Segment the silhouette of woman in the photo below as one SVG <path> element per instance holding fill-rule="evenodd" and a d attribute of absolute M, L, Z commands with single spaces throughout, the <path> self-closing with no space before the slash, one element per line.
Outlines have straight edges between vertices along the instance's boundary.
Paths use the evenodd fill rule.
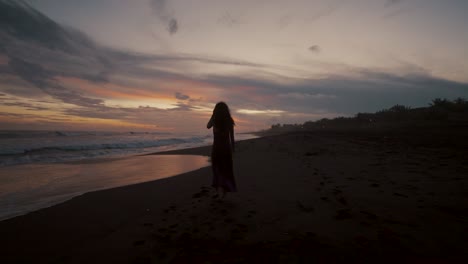
<path fill-rule="evenodd" d="M 234 121 L 232 118 L 227 104 L 223 102 L 218 102 L 215 107 L 212 115 L 207 125 L 208 130 L 213 127 L 214 142 L 213 141 L 211 162 L 212 161 L 213 180 L 212 185 L 217 191 L 222 190 L 222 197 L 224 197 L 227 192 L 236 192 L 237 190 L 233 170 L 233 165 L 232 154 L 235 150 L 234 133 Z"/>

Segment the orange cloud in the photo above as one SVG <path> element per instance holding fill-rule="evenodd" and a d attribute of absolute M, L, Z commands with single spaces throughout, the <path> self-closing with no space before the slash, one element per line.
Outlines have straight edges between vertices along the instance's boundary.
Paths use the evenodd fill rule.
<path fill-rule="evenodd" d="M 87 118 L 72 116 L 50 115 L 44 115 L 24 114 L 16 116 L 16 115 L 0 115 L 0 123 L 7 124 L 9 129 L 56 129 L 79 130 L 103 130 L 126 131 L 172 131 L 174 128 L 166 127 L 156 127 L 153 125 L 130 122 L 116 119 Z"/>
<path fill-rule="evenodd" d="M 150 91 L 143 89 L 135 87 L 127 87 L 110 83 L 92 83 L 86 80 L 72 77 L 57 77 L 58 81 L 66 85 L 71 86 L 77 90 L 84 92 L 89 95 L 92 95 L 103 98 L 124 99 L 131 99 L 135 100 L 142 99 L 150 99 L 148 98 L 163 100 L 172 100 L 173 102 L 174 96 L 171 94 L 161 93 Z"/>
<path fill-rule="evenodd" d="M 141 105 L 155 105 L 166 109 L 176 105 L 179 100 L 175 98 L 175 93 L 178 92 L 188 95 L 190 99 L 199 100 L 207 102 L 213 102 L 218 101 L 222 98 L 227 98 L 233 89 L 226 89 L 206 82 L 186 79 L 167 79 L 155 81 L 155 92 L 147 88 L 124 86 L 111 83 L 93 83 L 86 80 L 74 77 L 57 77 L 56 80 L 69 88 L 92 97 L 96 97 L 104 100 L 127 101 L 124 104 L 135 106 L 141 102 Z"/>
<path fill-rule="evenodd" d="M 3 55 L 0 54 L 0 65 L 7 65 L 9 62 L 9 58 L 7 56 Z"/>

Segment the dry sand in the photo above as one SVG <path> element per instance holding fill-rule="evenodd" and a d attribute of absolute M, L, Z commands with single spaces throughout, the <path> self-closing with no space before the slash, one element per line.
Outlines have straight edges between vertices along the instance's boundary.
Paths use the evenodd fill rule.
<path fill-rule="evenodd" d="M 211 171 L 209 167 L 170 178 L 86 194 L 59 205 L 0 222 L 1 263 L 315 263 L 355 262 L 388 263 L 462 263 L 467 260 L 468 208 L 468 170 L 466 145 L 453 144 L 445 135 L 434 139 L 429 136 L 382 133 L 331 133 L 317 132 L 274 136 L 238 142 L 234 160 L 238 193 L 229 193 L 223 201 L 213 197 L 215 193 L 210 187 Z M 210 147 L 204 147 L 164 153 L 209 155 Z"/>

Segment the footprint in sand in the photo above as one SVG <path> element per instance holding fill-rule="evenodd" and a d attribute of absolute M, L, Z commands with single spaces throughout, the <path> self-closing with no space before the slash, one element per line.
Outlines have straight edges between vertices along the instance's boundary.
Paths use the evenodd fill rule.
<path fill-rule="evenodd" d="M 209 196 L 209 190 L 207 189 L 203 189 L 203 188 L 202 186 L 202 190 L 199 192 L 192 195 L 192 198 L 200 198 Z"/>
<path fill-rule="evenodd" d="M 341 204 L 346 206 L 347 204 L 347 202 L 344 197 L 339 197 L 338 200 Z"/>
<path fill-rule="evenodd" d="M 367 218 L 371 220 L 375 220 L 379 217 L 374 213 L 368 211 L 362 210 L 360 212 L 365 215 L 366 215 Z"/>
<path fill-rule="evenodd" d="M 395 192 L 393 194 L 394 196 L 398 196 L 406 198 L 408 198 L 408 196 L 407 195 Z"/>
<path fill-rule="evenodd" d="M 333 191 L 334 195 L 337 195 L 342 193 L 342 191 L 335 187 L 335 189 Z"/>
<path fill-rule="evenodd" d="M 177 207 L 174 205 L 172 205 L 167 208 L 162 211 L 167 214 L 168 213 L 172 211 L 175 211 Z"/>
<path fill-rule="evenodd" d="M 221 215 L 225 216 L 229 213 L 228 212 L 226 209 L 222 209 L 220 212 Z"/>
<path fill-rule="evenodd" d="M 238 240 L 243 238 L 248 231 L 248 226 L 244 224 L 236 224 L 234 229 L 231 230 L 231 239 L 234 240 Z"/>
<path fill-rule="evenodd" d="M 244 224 L 237 224 L 236 226 L 242 231 L 246 232 L 248 230 L 248 226 Z"/>
<path fill-rule="evenodd" d="M 144 240 L 140 240 L 133 242 L 134 247 L 135 246 L 139 246 L 144 245 L 146 241 Z"/>
<path fill-rule="evenodd" d="M 319 155 L 319 152 L 307 152 L 303 155 L 306 156 L 315 156 Z"/>
<path fill-rule="evenodd" d="M 362 247 L 368 247 L 370 245 L 371 241 L 371 240 L 366 237 L 362 235 L 359 235 L 354 238 L 354 239 L 356 243 L 357 244 Z"/>
<path fill-rule="evenodd" d="M 132 263 L 139 264 L 150 264 L 151 262 L 151 257 L 145 256 L 140 256 L 136 258 Z"/>
<path fill-rule="evenodd" d="M 231 230 L 230 239 L 233 240 L 241 240 L 242 238 L 243 237 L 241 232 L 239 232 L 241 231 L 237 229 L 233 229 Z"/>
<path fill-rule="evenodd" d="M 335 218 L 335 219 L 340 220 L 350 219 L 352 218 L 351 211 L 348 209 L 342 209 L 338 210 L 336 215 Z"/>
<path fill-rule="evenodd" d="M 255 216 L 257 212 L 254 210 L 249 210 L 247 216 L 247 218 L 250 218 L 254 216 L 254 214 Z"/>

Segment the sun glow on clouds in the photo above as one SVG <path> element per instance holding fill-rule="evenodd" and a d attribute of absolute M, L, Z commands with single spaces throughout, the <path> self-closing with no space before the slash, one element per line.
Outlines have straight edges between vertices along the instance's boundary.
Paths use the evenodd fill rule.
<path fill-rule="evenodd" d="M 428 4 L 431 8 L 406 9 L 411 1 L 387 1 L 395 4 L 384 6 L 385 0 L 356 4 L 341 4 L 341 0 L 325 1 L 272 1 L 271 5 L 246 1 L 217 1 L 218 5 L 201 1 L 195 6 L 186 6 L 183 1 L 152 1 L 168 4 L 167 9 L 177 15 L 177 27 L 168 33 L 166 19 L 154 19 L 154 11 L 147 1 L 119 1 L 108 5 L 85 1 L 75 5 L 68 1 L 54 1 L 53 9 L 44 8 L 57 16 L 51 20 L 62 21 L 85 32 L 73 32 L 56 23 L 57 28 L 40 26 L 51 24 L 50 19 L 38 13 L 24 12 L 25 5 L 0 1 L 0 6 L 7 4 L 17 9 L 18 19 L 0 19 L 6 25 L 0 28 L 2 41 L 0 51 L 0 121 L 0 126 L 17 123 L 26 128 L 77 127 L 152 130 L 197 131 L 207 123 L 216 102 L 226 100 L 240 129 L 269 127 L 272 123 L 293 123 L 383 109 L 397 103 L 417 107 L 436 97 L 466 97 L 467 93 L 465 31 L 451 31 L 446 29 L 465 29 L 463 5 L 453 5 L 460 13 L 450 12 L 449 18 L 437 7 L 450 7 L 452 1 Z M 138 20 L 136 29 L 120 18 L 123 13 Z M 47 1 L 29 1 L 34 6 L 48 7 Z M 151 30 L 143 29 L 148 21 L 159 23 L 159 28 L 150 22 Z M 30 20 L 31 29 L 23 27 Z M 449 19 L 454 14 L 458 19 Z M 452 79 L 444 80 L 441 75 Z"/>
<path fill-rule="evenodd" d="M 50 129 L 76 129 L 111 130 L 139 130 L 146 131 L 156 129 L 155 125 L 149 124 L 145 124 L 117 119 L 108 119 L 76 116 L 64 114 L 61 109 L 53 109 L 33 110 L 23 106 L 2 106 L 0 109 L 0 129 L 41 129 L 45 126 Z M 171 128 L 157 127 L 158 131 L 167 131 Z M 2 123 L 9 126 L 7 127 L 3 127 Z"/>
<path fill-rule="evenodd" d="M 251 115 L 277 115 L 282 114 L 287 112 L 280 110 L 262 110 L 244 109 L 240 109 L 236 111 L 238 112 L 236 113 Z"/>
<path fill-rule="evenodd" d="M 161 109 L 172 109 L 178 107 L 175 105 L 177 101 L 172 93 L 156 92 L 150 91 L 142 88 L 122 86 L 110 83 L 97 84 L 84 80 L 76 78 L 68 78 L 60 77 L 59 80 L 66 85 L 71 86 L 76 90 L 87 94 L 103 100 L 107 106 L 130 107 L 137 108 L 141 106 L 149 106 Z"/>
<path fill-rule="evenodd" d="M 146 100 L 135 100 L 115 99 L 106 99 L 105 101 L 105 105 L 111 107 L 126 107 L 130 108 L 147 107 L 154 107 L 165 110 L 177 108 L 177 106 L 172 103 L 163 101 L 164 100 L 150 100 L 152 99 Z"/>

